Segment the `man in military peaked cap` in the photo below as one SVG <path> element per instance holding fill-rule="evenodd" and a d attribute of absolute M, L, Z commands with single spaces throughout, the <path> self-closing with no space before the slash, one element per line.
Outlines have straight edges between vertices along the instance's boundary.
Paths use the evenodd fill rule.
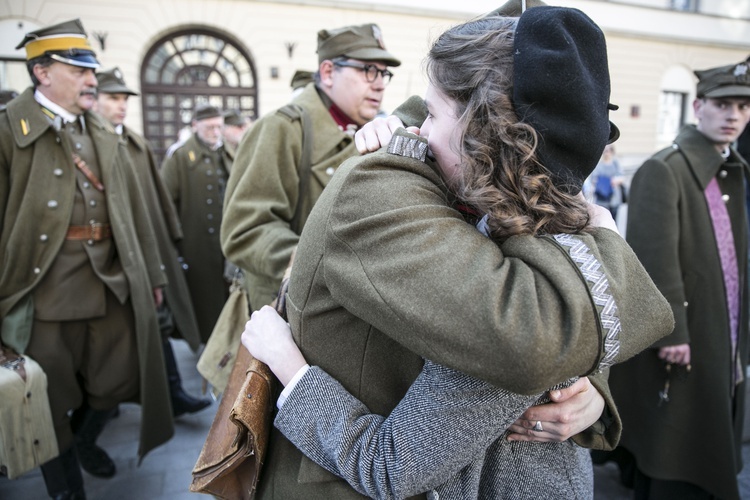
<path fill-rule="evenodd" d="M 175 245 L 183 236 L 181 225 L 176 209 L 159 173 L 151 148 L 143 138 L 124 124 L 128 106 L 128 97 L 139 94 L 128 87 L 118 67 L 105 71 L 97 72 L 98 88 L 97 111 L 112 124 L 116 131 L 127 143 L 127 150 L 143 189 L 144 195 L 156 234 L 159 249 L 169 283 L 164 292 L 165 300 L 158 310 L 161 333 L 173 412 L 175 416 L 198 411 L 208 406 L 211 400 L 195 398 L 184 392 L 173 349 L 168 337 L 176 333 L 186 339 L 193 350 L 197 350 L 201 341 L 197 323 L 185 276 Z M 81 447 L 80 441 L 78 445 L 79 456 L 85 469 Z"/>
<path fill-rule="evenodd" d="M 222 139 L 225 117 L 219 108 L 209 104 L 201 104 L 195 108 L 192 122 L 194 134 L 163 161 L 161 172 L 162 177 L 176 207 L 184 235 L 183 239 L 177 244 L 186 265 L 185 271 L 202 343 L 207 341 L 229 294 L 229 284 L 224 278 L 224 261 L 219 238 L 224 193 L 229 172 L 232 166 L 232 156 L 225 148 Z"/>
<path fill-rule="evenodd" d="M 676 323 L 674 332 L 629 362 L 612 368 L 611 388 L 623 421 L 622 448 L 635 457 L 635 486 L 637 498 L 708 498 L 739 499 L 737 475 L 742 465 L 741 452 L 745 403 L 745 368 L 748 363 L 748 227 L 745 204 L 745 191 L 748 165 L 732 146 L 750 120 L 750 61 L 697 71 L 697 97 L 693 103 L 697 124 L 684 126 L 671 146 L 653 155 L 638 170 L 631 185 L 627 233 L 627 240 L 672 307 Z"/>
<path fill-rule="evenodd" d="M 259 119 L 240 145 L 228 185 L 221 234 L 222 248 L 226 256 L 244 271 L 251 308 L 258 309 L 273 300 L 307 217 L 314 204 L 340 164 L 346 159 L 357 154 L 353 138 L 354 131 L 378 115 L 384 93 L 392 74 L 388 68 L 400 65 L 400 61 L 386 49 L 381 29 L 374 23 L 319 31 L 317 50 L 319 65 L 313 81 L 288 105 Z"/>
<path fill-rule="evenodd" d="M 162 302 L 161 286 L 166 283 L 155 239 L 125 147 L 109 125 L 89 110 L 95 105 L 97 81 L 93 70 L 99 65 L 79 19 L 29 32 L 18 46 L 26 50 L 27 66 L 33 85 L 0 111 L 0 207 L 0 259 L 4 264 L 0 280 L 1 342 L 35 359 L 47 373 L 49 399 L 60 455 L 41 466 L 49 495 L 54 498 L 85 498 L 82 476 L 73 446 L 70 412 L 86 404 L 76 423 L 77 433 L 96 433 L 118 402 L 140 401 L 143 409 L 139 456 L 169 439 L 173 431 L 161 345 L 159 341 L 155 304 Z M 109 465 L 102 475 L 114 475 L 114 463 Z"/>

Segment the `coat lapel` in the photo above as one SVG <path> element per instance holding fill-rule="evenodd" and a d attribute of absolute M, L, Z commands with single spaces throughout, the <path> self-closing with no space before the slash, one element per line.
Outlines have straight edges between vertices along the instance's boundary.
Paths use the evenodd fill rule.
<path fill-rule="evenodd" d="M 34 89 L 30 87 L 20 95 L 20 96 L 9 103 L 7 107 L 8 116 L 16 144 L 20 148 L 25 148 L 36 141 L 51 125 L 50 120 L 41 112 L 41 107 L 34 98 Z"/>

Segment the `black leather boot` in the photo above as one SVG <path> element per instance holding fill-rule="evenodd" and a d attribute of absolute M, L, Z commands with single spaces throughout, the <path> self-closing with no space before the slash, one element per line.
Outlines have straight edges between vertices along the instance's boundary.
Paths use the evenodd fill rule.
<path fill-rule="evenodd" d="M 210 399 L 204 398 L 195 398 L 186 393 L 182 387 L 181 380 L 173 349 L 168 339 L 163 339 L 163 349 L 168 380 L 173 412 L 173 416 L 177 417 L 186 413 L 195 413 L 209 406 L 211 403 Z"/>
<path fill-rule="evenodd" d="M 57 457 L 41 465 L 41 469 L 47 491 L 50 497 L 55 500 L 86 500 L 85 491 L 83 487 L 83 480 L 79 464 L 73 446 Z"/>
<path fill-rule="evenodd" d="M 115 475 L 116 469 L 114 462 L 103 449 L 96 445 L 96 441 L 108 421 L 113 417 L 115 410 L 95 410 L 85 405 L 76 411 L 72 423 L 73 430 L 75 435 L 75 445 L 79 461 L 82 468 L 92 475 L 103 478 L 109 478 Z"/>

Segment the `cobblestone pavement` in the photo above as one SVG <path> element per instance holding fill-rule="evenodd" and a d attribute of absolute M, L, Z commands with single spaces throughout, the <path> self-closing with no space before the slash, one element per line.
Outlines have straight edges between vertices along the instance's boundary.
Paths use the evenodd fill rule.
<path fill-rule="evenodd" d="M 101 479 L 83 473 L 88 500 L 198 500 L 209 497 L 189 492 L 191 472 L 199 453 L 218 406 L 215 402 L 211 407 L 193 415 L 182 416 L 175 422 L 175 437 L 146 456 L 139 467 L 137 457 L 137 448 L 140 413 L 139 406 L 132 404 L 121 405 L 119 417 L 110 422 L 98 441 L 116 463 L 117 473 L 112 479 Z M 0 500 L 42 500 L 48 498 L 40 471 L 36 469 L 13 481 L 0 477 Z M 619 485 L 617 468 L 613 463 L 595 467 L 595 500 L 630 500 L 633 492 Z M 201 392 L 202 380 L 196 369 L 197 355 L 191 352 L 185 342 L 173 342 L 174 350 L 179 363 L 185 389 L 194 396 Z M 743 498 L 750 500 L 750 466 L 746 466 L 740 477 Z M 750 465 L 750 442 L 743 447 L 744 462 Z"/>

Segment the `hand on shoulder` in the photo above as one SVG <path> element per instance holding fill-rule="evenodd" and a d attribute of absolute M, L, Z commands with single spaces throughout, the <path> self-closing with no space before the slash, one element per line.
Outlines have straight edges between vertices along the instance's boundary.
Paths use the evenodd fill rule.
<path fill-rule="evenodd" d="M 394 115 L 386 117 L 377 117 L 360 128 L 355 135 L 355 144 L 360 154 L 364 154 L 376 151 L 389 143 L 395 131 L 400 128 L 404 128 L 404 125 L 399 118 Z M 419 134 L 419 127 L 408 127 L 406 130 L 412 133 Z"/>

